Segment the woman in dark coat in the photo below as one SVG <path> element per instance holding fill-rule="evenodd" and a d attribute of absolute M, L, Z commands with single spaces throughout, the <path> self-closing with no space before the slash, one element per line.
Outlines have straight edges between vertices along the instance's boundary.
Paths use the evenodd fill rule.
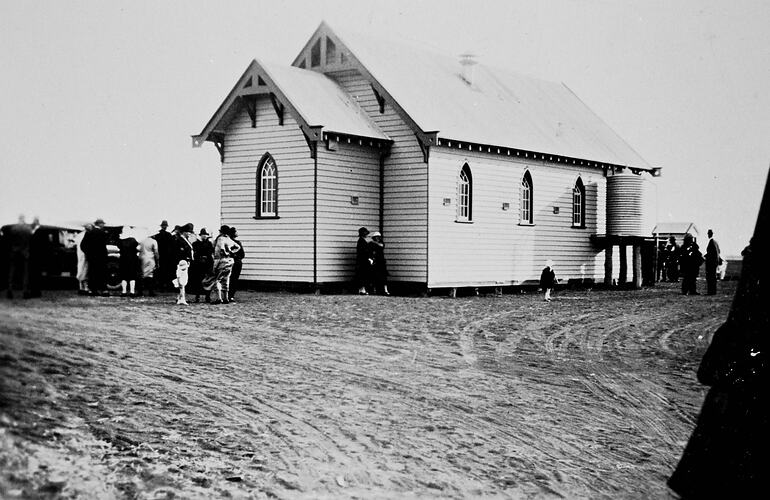
<path fill-rule="evenodd" d="M 93 229 L 86 234 L 81 243 L 81 248 L 84 252 L 89 265 L 88 277 L 90 290 L 91 295 L 109 295 L 106 289 L 108 250 L 107 249 L 107 236 L 104 229 L 105 223 L 103 219 L 97 219 L 94 223 Z"/>
<path fill-rule="evenodd" d="M 369 244 L 370 254 L 373 261 L 371 270 L 372 274 L 373 289 L 375 293 L 380 293 L 384 295 L 390 295 L 387 284 L 387 278 L 388 274 L 386 261 L 384 253 L 384 244 L 381 233 L 376 231 L 370 234 L 371 240 Z"/>
<path fill-rule="evenodd" d="M 363 295 L 368 295 L 367 288 L 370 284 L 371 278 L 371 270 L 373 262 L 367 238 L 369 231 L 364 226 L 358 229 L 359 236 L 356 249 L 356 260 L 354 281 L 358 289 L 358 294 Z"/>
<path fill-rule="evenodd" d="M 550 259 L 546 263 L 546 267 L 542 270 L 540 280 L 540 287 L 544 292 L 544 300 L 550 303 L 552 289 L 554 288 L 556 280 L 555 275 L 553 268 L 553 263 Z"/>
<path fill-rule="evenodd" d="M 700 267 L 703 262 L 703 257 L 697 244 L 691 234 L 687 233 L 684 237 L 684 241 L 679 253 L 680 265 L 680 271 L 682 275 L 682 295 L 699 295 L 696 288 L 696 282 Z"/>
<path fill-rule="evenodd" d="M 122 290 L 120 295 L 124 297 L 128 295 L 132 297 L 136 297 L 136 282 L 139 277 L 140 268 L 139 257 L 139 243 L 133 235 L 128 227 L 124 227 L 117 245 L 119 249 L 119 270 Z"/>
<path fill-rule="evenodd" d="M 195 302 L 199 302 L 201 293 L 205 296 L 206 302 L 210 302 L 210 294 L 203 289 L 203 280 L 213 272 L 213 259 L 214 247 L 209 234 L 205 227 L 200 230 L 198 241 L 194 242 L 192 247 L 194 256 L 190 271 L 190 282 L 191 292 L 195 294 Z"/>

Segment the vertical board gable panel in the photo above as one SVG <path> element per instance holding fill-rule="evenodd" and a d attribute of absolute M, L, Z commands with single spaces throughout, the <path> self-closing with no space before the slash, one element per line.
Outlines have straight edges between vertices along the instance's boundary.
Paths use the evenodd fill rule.
<path fill-rule="evenodd" d="M 419 145 L 413 132 L 386 101 L 384 113 L 380 113 L 379 106 L 370 84 L 356 71 L 328 73 L 361 107 L 386 135 L 394 141 L 390 156 L 385 160 L 384 181 L 384 212 L 382 233 L 386 246 L 386 254 L 391 280 L 423 283 L 427 283 L 427 193 L 428 171 Z"/>
<path fill-rule="evenodd" d="M 430 164 L 430 199 L 429 286 L 472 286 L 525 283 L 538 280 L 546 259 L 554 260 L 558 278 L 565 280 L 572 278 L 601 280 L 603 273 L 603 261 L 599 256 L 602 252 L 591 244 L 590 236 L 596 233 L 605 216 L 604 204 L 599 202 L 598 194 L 604 190 L 604 179 L 601 172 L 583 171 L 572 167 L 525 161 L 490 154 L 456 151 L 445 148 L 433 148 Z M 473 181 L 473 223 L 455 223 L 457 207 L 457 175 L 465 161 L 470 165 Z M 534 202 L 534 226 L 519 225 L 521 178 L 528 169 L 533 178 Z M 586 229 L 572 228 L 572 189 L 579 173 L 586 187 Z M 509 203 L 509 210 L 503 210 L 503 203 Z M 450 200 L 450 205 L 444 205 L 445 198 Z M 554 207 L 559 207 L 559 214 L 554 213 Z"/>
<path fill-rule="evenodd" d="M 287 114 L 283 126 L 279 125 L 275 110 L 267 97 L 260 97 L 257 101 L 256 129 L 251 127 L 251 121 L 245 109 L 241 109 L 228 127 L 225 134 L 225 155 L 222 167 L 222 193 L 221 214 L 222 224 L 236 226 L 246 254 L 240 279 L 266 281 L 313 282 L 313 277 L 313 163 L 308 146 L 295 120 Z M 259 163 L 266 151 L 271 153 L 278 167 L 278 219 L 255 219 L 257 194 L 256 174 Z"/>

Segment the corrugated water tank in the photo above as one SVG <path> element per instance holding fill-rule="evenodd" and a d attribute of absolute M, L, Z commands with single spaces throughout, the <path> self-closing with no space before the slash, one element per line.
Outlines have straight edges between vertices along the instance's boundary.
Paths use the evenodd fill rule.
<path fill-rule="evenodd" d="M 618 174 L 607 177 L 607 220 L 606 229 L 607 235 L 620 236 L 650 236 L 650 211 L 651 207 L 648 192 L 647 181 L 642 176 L 633 174 Z"/>

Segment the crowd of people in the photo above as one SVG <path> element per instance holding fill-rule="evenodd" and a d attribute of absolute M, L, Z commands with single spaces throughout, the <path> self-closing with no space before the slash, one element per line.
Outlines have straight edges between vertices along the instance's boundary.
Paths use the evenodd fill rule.
<path fill-rule="evenodd" d="M 245 253 L 236 228 L 223 225 L 214 240 L 205 227 L 196 234 L 192 223 L 176 226 L 170 232 L 168 221 L 162 221 L 158 231 L 150 235 L 138 234 L 135 228 L 125 225 L 116 243 L 107 233 L 104 220 L 98 218 L 75 237 L 79 294 L 101 296 L 110 295 L 107 285 L 109 255 L 108 246 L 112 242 L 118 249 L 118 271 L 121 297 L 134 297 L 144 295 L 154 296 L 157 291 L 178 291 L 177 304 L 187 304 L 188 292 L 198 303 L 202 295 L 207 303 L 228 303 L 234 301 Z M 691 233 L 684 234 L 682 246 L 678 245 L 674 235 L 658 247 L 658 280 L 681 283 L 681 294 L 698 296 L 697 281 L 701 266 L 705 263 L 707 295 L 715 295 L 719 273 L 724 271 L 725 264 L 713 232 L 710 228 L 705 256 Z M 14 280 L 20 278 L 24 298 L 40 296 L 39 270 L 45 257 L 36 250 L 36 229 L 41 226 L 37 218 L 29 225 L 21 216 L 19 222 L 6 227 L 3 237 L 8 249 L 8 298 L 13 298 Z M 354 280 L 359 295 L 373 294 L 390 295 L 384 242 L 380 232 L 361 227 L 358 231 Z M 550 260 L 541 274 L 540 288 L 548 302 L 556 280 L 553 265 Z"/>
<path fill-rule="evenodd" d="M 223 225 L 212 242 L 208 229 L 202 228 L 197 235 L 191 222 L 168 231 L 168 222 L 163 220 L 157 233 L 144 236 L 136 234 L 136 230 L 124 225 L 116 245 L 119 251 L 118 270 L 120 281 L 120 295 L 124 297 L 155 296 L 157 291 L 177 291 L 177 304 L 186 305 L 188 291 L 195 296 L 195 302 L 199 302 L 202 295 L 208 303 L 225 304 L 234 301 L 243 258 L 245 253 L 239 241 L 236 228 Z M 104 221 L 98 218 L 93 224 L 89 224 L 76 240 L 78 260 L 77 273 L 80 294 L 96 296 L 109 296 L 106 284 L 108 252 L 107 247 L 108 241 Z"/>
<path fill-rule="evenodd" d="M 717 279 L 719 275 L 723 277 L 726 263 L 722 258 L 719 245 L 714 236 L 713 230 L 709 229 L 707 234 L 709 239 L 705 255 L 703 254 L 691 233 L 685 233 L 681 247 L 678 245 L 674 236 L 669 237 L 668 243 L 661 243 L 658 250 L 658 257 L 659 281 L 677 282 L 681 279 L 682 287 L 680 292 L 684 295 L 700 295 L 696 285 L 701 266 L 705 263 L 705 268 L 707 288 L 707 295 L 716 295 Z"/>

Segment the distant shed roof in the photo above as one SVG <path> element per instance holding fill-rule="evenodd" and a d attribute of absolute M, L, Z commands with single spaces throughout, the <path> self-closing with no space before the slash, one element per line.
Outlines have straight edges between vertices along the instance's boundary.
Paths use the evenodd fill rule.
<path fill-rule="evenodd" d="M 651 169 L 649 164 L 563 84 L 550 82 L 478 64 L 474 66 L 473 86 L 461 79 L 462 68 L 459 59 L 407 45 L 334 29 L 334 33 L 355 57 L 390 94 L 424 132 L 437 132 L 441 138 L 514 148 L 647 169 Z"/>
<path fill-rule="evenodd" d="M 384 140 L 390 140 L 379 128 L 336 82 L 321 73 L 289 66 L 270 64 L 258 60 L 259 64 L 292 103 L 310 126 L 323 126 L 324 131 Z"/>

